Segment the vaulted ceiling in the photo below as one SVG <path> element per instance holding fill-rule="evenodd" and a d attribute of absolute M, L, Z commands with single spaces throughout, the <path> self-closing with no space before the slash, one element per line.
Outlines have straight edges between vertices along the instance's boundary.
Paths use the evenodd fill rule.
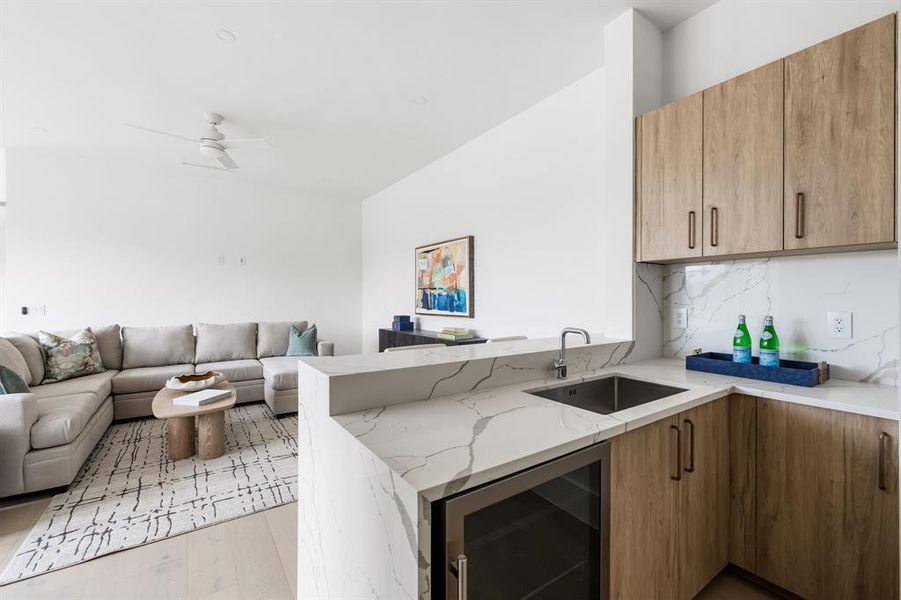
<path fill-rule="evenodd" d="M 300 192 L 358 201 L 388 186 L 595 69 L 603 65 L 603 25 L 631 5 L 638 8 L 664 29 L 708 6 L 713 1 L 498 1 L 166 2 L 2 2 L 0 6 L 0 147 L 65 147 L 101 158 L 112 154 L 147 164 L 156 174 L 184 168 L 181 161 L 203 162 L 194 144 L 123 127 L 128 122 L 196 137 L 203 126 L 202 111 L 216 111 L 227 117 L 221 129 L 231 137 L 265 137 L 269 145 L 235 147 L 229 151 L 242 168 L 237 176 L 207 171 L 203 176 L 240 178 L 295 188 Z"/>

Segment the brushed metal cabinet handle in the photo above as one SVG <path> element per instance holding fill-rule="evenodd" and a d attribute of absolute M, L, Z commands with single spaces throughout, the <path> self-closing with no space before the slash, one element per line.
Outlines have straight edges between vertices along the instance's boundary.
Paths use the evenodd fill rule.
<path fill-rule="evenodd" d="M 457 600 L 467 600 L 468 596 L 468 581 L 467 558 L 465 554 L 460 554 L 455 561 L 452 561 L 449 565 L 449 569 L 452 575 L 456 576 L 457 582 Z"/>
<path fill-rule="evenodd" d="M 688 238 L 688 245 L 689 249 L 694 249 L 696 244 L 695 243 L 696 233 L 695 235 L 696 227 L 696 215 L 695 211 L 689 211 Z"/>
<path fill-rule="evenodd" d="M 684 468 L 685 472 L 691 473 L 695 471 L 695 427 L 693 423 L 690 419 L 684 419 L 684 423 L 690 428 L 689 435 L 689 464 Z"/>
<path fill-rule="evenodd" d="M 675 448 L 673 453 L 675 458 L 675 475 L 671 475 L 670 478 L 675 481 L 681 481 L 682 477 L 681 444 L 681 431 L 679 427 L 675 425 L 671 425 L 671 431 L 675 432 L 675 436 L 671 436 L 675 443 Z"/>
<path fill-rule="evenodd" d="M 878 486 L 880 490 L 885 491 L 887 490 L 886 480 L 887 442 L 891 437 L 885 432 L 880 432 L 878 437 L 879 441 L 878 462 Z"/>
<path fill-rule="evenodd" d="M 805 211 L 804 210 L 805 198 L 804 193 L 796 193 L 796 224 L 794 238 L 800 239 L 804 237 L 805 231 L 804 215 Z"/>
<path fill-rule="evenodd" d="M 718 211 L 717 207 L 711 207 L 711 239 L 710 243 L 712 247 L 718 246 Z"/>

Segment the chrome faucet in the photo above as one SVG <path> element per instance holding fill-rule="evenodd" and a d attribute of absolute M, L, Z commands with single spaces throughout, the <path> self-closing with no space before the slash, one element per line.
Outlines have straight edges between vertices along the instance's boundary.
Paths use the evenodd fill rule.
<path fill-rule="evenodd" d="M 590 335 L 585 329 L 570 327 L 565 327 L 561 333 L 561 348 L 557 359 L 552 363 L 552 367 L 556 372 L 556 378 L 561 379 L 566 378 L 567 374 L 566 347 L 566 335 L 570 333 L 579 334 L 583 337 L 586 344 L 591 343 Z"/>

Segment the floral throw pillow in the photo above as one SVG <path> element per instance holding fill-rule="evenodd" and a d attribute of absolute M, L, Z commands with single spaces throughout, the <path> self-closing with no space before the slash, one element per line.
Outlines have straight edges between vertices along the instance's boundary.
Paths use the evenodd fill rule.
<path fill-rule="evenodd" d="M 44 356 L 46 373 L 42 383 L 52 383 L 90 374 L 99 373 L 105 370 L 103 366 L 96 337 L 90 328 L 86 328 L 68 339 L 57 335 L 41 331 L 38 335 Z"/>

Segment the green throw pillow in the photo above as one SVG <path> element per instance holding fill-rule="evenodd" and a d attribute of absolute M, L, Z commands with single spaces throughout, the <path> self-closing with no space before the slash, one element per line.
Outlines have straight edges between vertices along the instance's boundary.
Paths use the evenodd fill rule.
<path fill-rule="evenodd" d="M 317 329 L 315 323 L 308 328 L 302 331 L 292 324 L 290 334 L 288 348 L 286 356 L 318 356 L 317 347 Z"/>
<path fill-rule="evenodd" d="M 56 382 L 105 371 L 99 351 L 99 347 L 96 337 L 90 328 L 84 328 L 69 339 L 40 330 L 38 337 L 43 351 L 45 363 L 45 376 L 42 383 L 49 383 Z"/>
<path fill-rule="evenodd" d="M 30 389 L 23 379 L 14 371 L 7 367 L 0 365 L 0 395 L 8 394 L 29 393 Z"/>

